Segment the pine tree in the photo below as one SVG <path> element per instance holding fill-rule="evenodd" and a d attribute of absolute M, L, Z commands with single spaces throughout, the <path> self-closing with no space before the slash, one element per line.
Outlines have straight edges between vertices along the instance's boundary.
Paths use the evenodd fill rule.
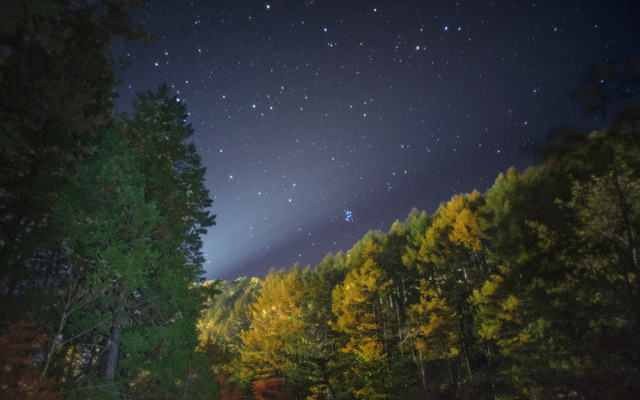
<path fill-rule="evenodd" d="M 57 232 L 48 222 L 56 196 L 68 180 L 67 171 L 95 151 L 99 129 L 106 127 L 113 121 L 112 86 L 116 80 L 110 60 L 109 45 L 114 36 L 136 41 L 144 37 L 143 32 L 134 30 L 129 12 L 145 5 L 138 1 L 103 1 L 79 4 L 66 0 L 45 0 L 36 2 L 19 0 L 3 3 L 0 27 L 0 42 L 3 46 L 0 67 L 0 129 L 0 216 L 0 273 L 3 277 L 4 292 L 11 296 L 15 294 L 17 287 L 32 279 L 32 272 L 25 265 L 36 249 L 53 249 L 61 245 Z"/>
<path fill-rule="evenodd" d="M 156 93 L 141 96 L 133 118 L 122 128 L 117 127 L 104 131 L 98 154 L 90 162 L 81 165 L 76 180 L 77 191 L 69 191 L 71 197 L 61 200 L 57 208 L 73 268 L 82 272 L 84 285 L 95 286 L 101 297 L 79 310 L 69 323 L 68 332 L 73 336 L 81 334 L 90 338 L 72 349 L 82 361 L 85 377 L 91 371 L 124 390 L 123 382 L 129 383 L 127 390 L 135 392 L 153 392 L 166 396 L 195 389 L 196 372 L 204 365 L 204 357 L 194 352 L 197 342 L 196 323 L 205 300 L 206 288 L 197 285 L 202 271 L 202 261 L 200 235 L 213 220 L 205 209 L 211 204 L 203 185 L 203 172 L 193 146 L 186 142 L 192 130 L 184 122 L 184 106 L 168 96 L 165 88 Z"/>

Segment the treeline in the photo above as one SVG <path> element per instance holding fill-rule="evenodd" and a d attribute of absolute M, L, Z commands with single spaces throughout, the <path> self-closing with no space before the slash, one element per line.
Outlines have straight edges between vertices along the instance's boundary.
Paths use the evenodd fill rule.
<path fill-rule="evenodd" d="M 500 175 L 488 192 L 456 195 L 431 215 L 413 210 L 404 223 L 396 222 L 388 232 L 370 232 L 346 254 L 328 255 L 314 270 L 296 265 L 289 270 L 272 271 L 263 279 L 242 279 L 220 283 L 221 294 L 213 299 L 200 321 L 200 346 L 218 376 L 222 399 L 543 399 L 634 399 L 640 391 L 640 296 L 638 278 L 640 219 L 640 131 L 629 115 L 637 115 L 637 109 L 606 130 L 588 136 L 566 131 L 558 142 L 541 149 L 542 165 L 520 172 L 514 169 Z"/>
<path fill-rule="evenodd" d="M 215 221 L 206 209 L 212 204 L 203 183 L 204 172 L 194 146 L 188 142 L 193 130 L 185 122 L 186 108 L 164 88 L 138 96 L 131 116 L 118 116 L 113 102 L 114 68 L 109 49 L 112 39 L 141 40 L 148 36 L 134 28 L 129 13 L 144 6 L 144 1 L 89 1 L 46 0 L 3 2 L 0 30 L 0 298 L 0 399 L 208 398 L 216 392 L 214 376 L 209 372 L 202 354 L 194 352 L 197 344 L 196 324 L 202 306 L 211 290 L 198 284 L 203 273 L 200 234 Z"/>

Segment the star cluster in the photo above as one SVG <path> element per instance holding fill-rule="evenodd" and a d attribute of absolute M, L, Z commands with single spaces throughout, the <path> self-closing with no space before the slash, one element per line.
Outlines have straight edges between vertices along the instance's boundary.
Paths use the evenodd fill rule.
<path fill-rule="evenodd" d="M 388 229 L 395 219 L 403 219 L 413 207 L 433 213 L 441 202 L 458 193 L 490 188 L 498 173 L 513 165 L 522 168 L 534 162 L 529 149 L 545 140 L 556 127 L 568 125 L 590 130 L 601 124 L 570 99 L 591 63 L 609 58 L 628 57 L 638 45 L 639 32 L 628 16 L 637 10 L 624 2 L 588 1 L 583 2 L 533 1 L 526 2 L 460 1 L 456 2 L 394 1 L 283 0 L 269 2 L 196 0 L 188 2 L 150 1 L 148 12 L 138 17 L 141 25 L 159 38 L 155 44 L 114 44 L 114 53 L 132 64 L 120 74 L 120 109 L 129 109 L 135 93 L 167 83 L 188 108 L 195 133 L 194 140 L 207 169 L 206 183 L 213 199 L 217 223 L 204 238 L 207 277 L 229 279 L 244 275 L 264 276 L 269 268 L 290 267 L 294 262 L 315 265 L 329 252 L 346 251 L 370 229 Z"/>

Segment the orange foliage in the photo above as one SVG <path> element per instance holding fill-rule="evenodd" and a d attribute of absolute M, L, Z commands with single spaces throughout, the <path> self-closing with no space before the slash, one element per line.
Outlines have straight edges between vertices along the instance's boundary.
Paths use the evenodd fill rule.
<path fill-rule="evenodd" d="M 292 396 L 286 392 L 282 390 L 282 381 L 278 378 L 270 378 L 266 380 L 257 380 L 252 383 L 252 391 L 254 396 L 254 400 L 293 400 Z"/>
<path fill-rule="evenodd" d="M 242 397 L 242 392 L 233 385 L 228 381 L 229 375 L 229 370 L 223 369 L 218 375 L 217 377 L 220 389 L 220 400 L 241 400 L 243 396 Z"/>
<path fill-rule="evenodd" d="M 9 399 L 16 399 L 55 400 L 62 399 L 62 395 L 54 390 L 55 382 L 50 379 L 41 379 L 41 375 L 34 364 L 34 355 L 41 351 L 48 339 L 46 335 L 40 334 L 33 330 L 33 324 L 22 321 L 14 323 L 2 323 L 0 338 L 0 398 Z"/>

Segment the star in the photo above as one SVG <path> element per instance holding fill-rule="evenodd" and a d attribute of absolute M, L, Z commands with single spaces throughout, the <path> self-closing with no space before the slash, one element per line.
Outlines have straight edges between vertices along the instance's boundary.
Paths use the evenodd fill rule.
<path fill-rule="evenodd" d="M 135 18 L 142 28 L 158 36 L 157 44 L 113 43 L 113 57 L 126 59 L 132 66 L 118 72 L 118 111 L 130 111 L 137 92 L 147 92 L 166 82 L 180 102 L 186 102 L 186 123 L 193 128 L 192 142 L 201 158 L 206 186 L 214 200 L 211 210 L 220 222 L 203 237 L 203 250 L 207 255 L 207 278 L 263 277 L 269 267 L 288 268 L 296 261 L 314 266 L 329 252 L 348 251 L 369 229 L 387 229 L 395 219 L 403 220 L 413 207 L 432 214 L 458 190 L 457 180 L 469 188 L 485 192 L 498 174 L 513 166 L 523 170 L 536 160 L 521 151 L 522 144 L 544 143 L 551 127 L 566 125 L 597 129 L 599 122 L 581 113 L 578 105 L 570 102 L 572 92 L 592 61 L 628 57 L 638 38 L 605 1 L 583 8 L 578 19 L 572 2 L 537 0 L 534 13 L 544 26 L 530 23 L 532 4 L 495 2 L 489 7 L 480 2 L 415 2 L 410 11 L 402 1 L 355 8 L 349 1 L 331 3 L 306 0 L 299 6 L 283 7 L 270 0 L 251 5 L 246 2 L 219 0 L 214 7 L 203 1 L 169 2 Z M 315 247 L 306 234 L 313 228 Z M 357 207 L 344 201 L 357 199 Z"/>

